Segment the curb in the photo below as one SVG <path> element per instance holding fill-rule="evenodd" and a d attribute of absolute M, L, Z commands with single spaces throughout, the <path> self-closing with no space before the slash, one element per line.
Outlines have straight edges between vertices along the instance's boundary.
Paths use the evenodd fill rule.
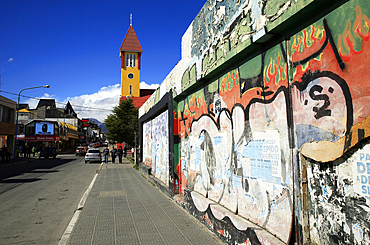
<path fill-rule="evenodd" d="M 99 169 L 97 170 L 95 175 L 89 186 L 83 195 L 72 218 L 69 223 L 60 240 L 58 244 L 59 245 L 66 245 L 70 237 L 74 227 L 76 223 L 77 222 L 83 208 L 91 190 L 95 182 L 97 177 L 101 170 L 104 164 L 105 163 L 101 163 Z"/>

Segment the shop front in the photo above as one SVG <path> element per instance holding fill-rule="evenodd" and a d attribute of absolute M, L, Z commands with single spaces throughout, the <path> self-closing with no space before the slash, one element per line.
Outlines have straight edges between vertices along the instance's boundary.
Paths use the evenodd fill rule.
<path fill-rule="evenodd" d="M 21 154 L 37 152 L 44 148 L 49 147 L 54 147 L 58 148 L 60 143 L 59 126 L 57 122 L 45 120 L 38 120 L 36 119 L 31 121 L 25 125 L 25 135 L 18 135 L 17 140 L 18 144 L 17 145 L 17 151 Z"/>

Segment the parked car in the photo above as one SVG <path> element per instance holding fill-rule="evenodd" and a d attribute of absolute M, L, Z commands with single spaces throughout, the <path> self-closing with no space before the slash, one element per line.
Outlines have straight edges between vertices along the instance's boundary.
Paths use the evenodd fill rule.
<path fill-rule="evenodd" d="M 46 148 L 42 148 L 42 150 L 38 152 L 38 156 L 39 158 L 43 157 L 47 159 L 47 158 L 51 157 L 56 158 L 57 154 L 56 147 L 44 147 Z"/>
<path fill-rule="evenodd" d="M 101 163 L 102 162 L 102 158 L 100 150 L 96 148 L 89 148 L 85 156 L 85 163 L 90 162 L 97 162 Z"/>
<path fill-rule="evenodd" d="M 86 152 L 84 147 L 82 146 L 80 146 L 76 148 L 76 153 L 75 151 L 76 156 L 81 155 L 79 156 L 84 155 L 85 155 L 85 151 Z"/>
<path fill-rule="evenodd" d="M 91 143 L 93 144 L 89 144 L 88 148 L 94 148 L 95 146 L 95 144 Z"/>

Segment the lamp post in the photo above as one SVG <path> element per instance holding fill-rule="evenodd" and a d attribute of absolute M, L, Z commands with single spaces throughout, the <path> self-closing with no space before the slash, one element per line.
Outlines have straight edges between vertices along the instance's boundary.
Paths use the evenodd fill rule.
<path fill-rule="evenodd" d="M 18 95 L 17 105 L 16 112 L 16 127 L 15 136 L 14 145 L 13 158 L 13 162 L 17 161 L 16 160 L 16 154 L 17 138 L 18 120 L 19 106 L 20 94 L 25 90 L 40 88 L 50 88 L 50 85 L 44 85 L 42 86 L 37 86 L 33 87 L 25 88 L 21 90 L 20 91 Z"/>

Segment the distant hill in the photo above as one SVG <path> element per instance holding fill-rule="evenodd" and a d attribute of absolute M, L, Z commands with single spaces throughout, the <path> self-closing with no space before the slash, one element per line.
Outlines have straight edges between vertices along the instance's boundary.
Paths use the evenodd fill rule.
<path fill-rule="evenodd" d="M 94 121 L 98 126 L 100 129 L 101 127 L 101 132 L 104 133 L 108 133 L 108 131 L 104 123 L 100 122 L 98 119 L 94 118 L 89 118 L 90 121 Z"/>

